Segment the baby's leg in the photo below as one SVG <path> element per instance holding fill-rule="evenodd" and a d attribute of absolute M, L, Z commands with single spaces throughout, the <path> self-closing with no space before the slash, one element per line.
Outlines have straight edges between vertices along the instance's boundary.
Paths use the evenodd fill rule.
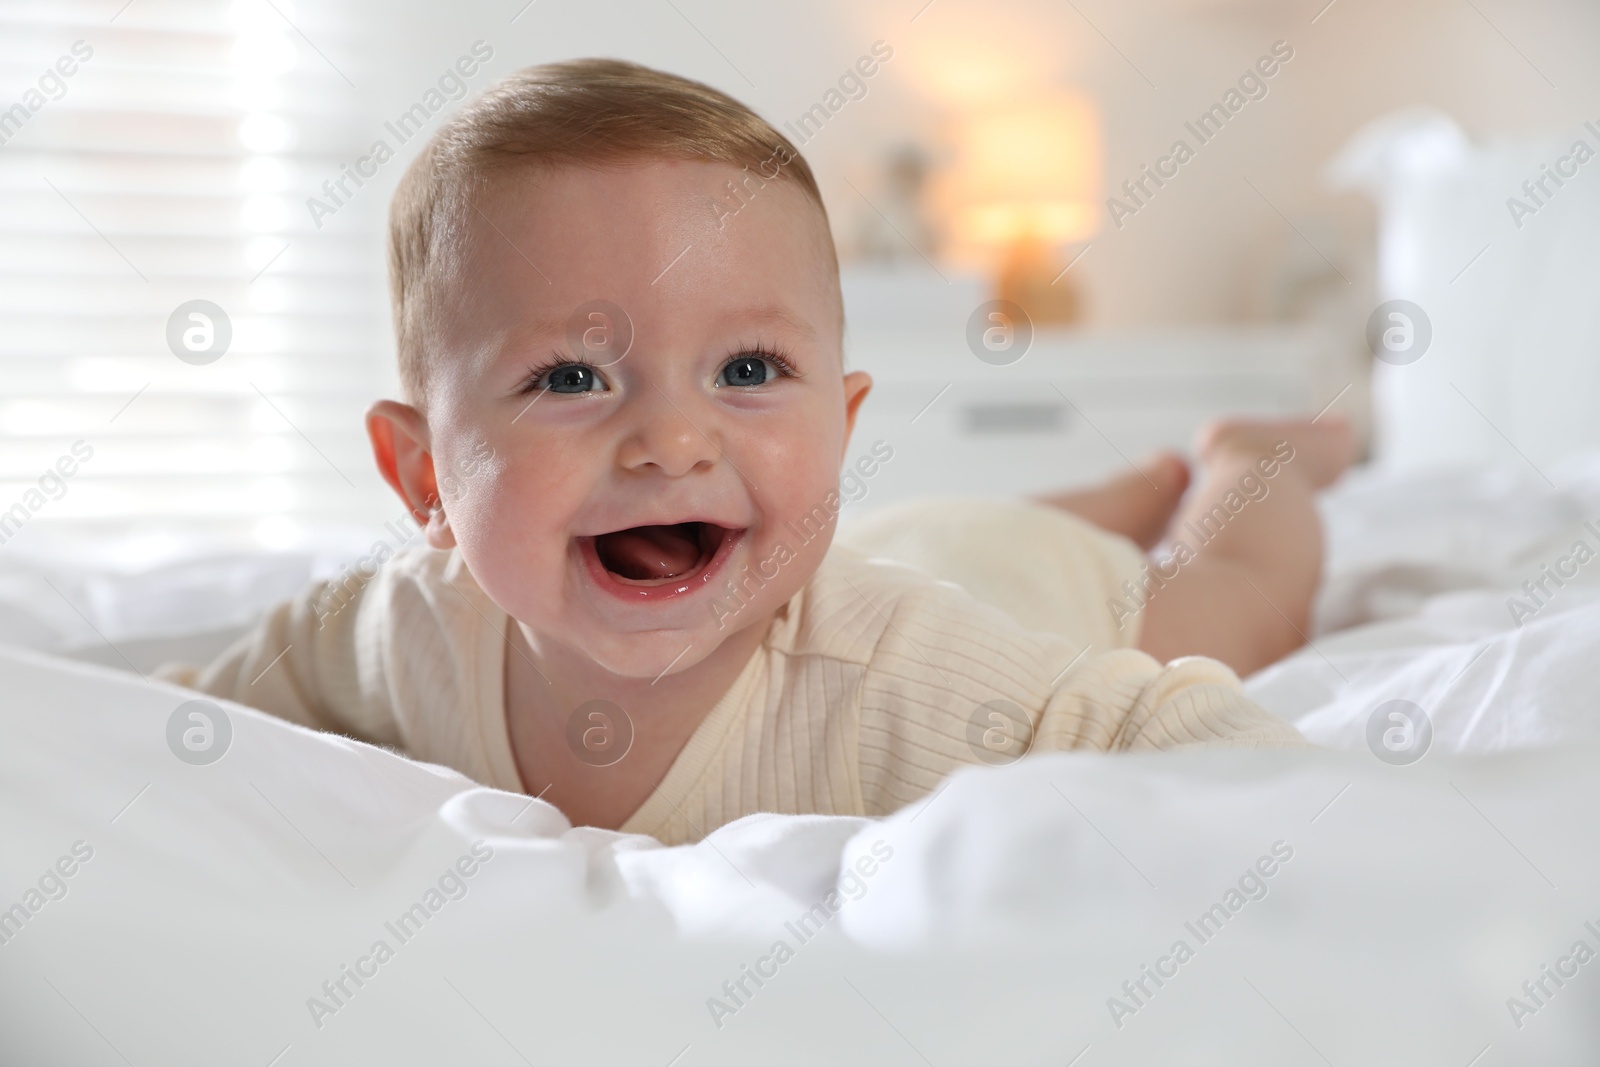
<path fill-rule="evenodd" d="M 1346 419 L 1330 414 L 1314 424 L 1307 420 L 1232 420 L 1215 423 L 1201 433 L 1196 449 L 1203 465 L 1202 479 L 1167 531 L 1172 550 L 1151 564 L 1150 594 L 1144 607 L 1140 648 L 1163 661 L 1186 655 L 1204 655 L 1221 660 L 1243 676 L 1275 661 L 1304 644 L 1323 561 L 1323 538 L 1314 493 L 1337 478 L 1355 456 L 1355 439 Z"/>
<path fill-rule="evenodd" d="M 1134 470 L 1092 487 L 1042 496 L 1038 500 L 1070 512 L 1101 528 L 1129 538 L 1147 552 L 1158 543 L 1169 525 L 1190 480 L 1188 465 L 1177 453 L 1163 452 L 1150 457 Z"/>

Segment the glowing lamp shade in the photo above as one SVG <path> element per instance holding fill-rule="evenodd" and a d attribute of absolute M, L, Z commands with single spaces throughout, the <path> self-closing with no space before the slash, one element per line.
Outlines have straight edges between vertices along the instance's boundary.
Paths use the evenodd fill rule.
<path fill-rule="evenodd" d="M 1066 245 L 1087 240 L 1095 233 L 1100 217 L 1097 207 L 1100 194 L 1101 146 L 1096 110 L 1087 97 L 1057 92 L 963 115 L 956 128 L 957 161 L 948 186 L 950 220 L 956 245 L 989 258 L 1020 243 Z"/>

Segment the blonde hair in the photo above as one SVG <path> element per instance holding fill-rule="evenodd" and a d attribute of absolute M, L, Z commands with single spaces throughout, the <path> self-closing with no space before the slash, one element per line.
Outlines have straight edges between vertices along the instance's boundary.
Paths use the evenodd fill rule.
<path fill-rule="evenodd" d="M 719 162 L 759 170 L 762 179 L 793 180 L 816 205 L 826 226 L 826 211 L 813 173 L 790 141 L 739 101 L 707 85 L 626 61 L 589 58 L 530 67 L 506 76 L 442 126 L 404 173 L 389 211 L 389 276 L 401 382 L 410 403 L 422 405 L 427 379 L 426 354 L 444 302 L 440 293 L 459 266 L 463 249 L 460 237 L 480 191 L 495 172 L 513 166 L 604 166 L 651 159 Z"/>

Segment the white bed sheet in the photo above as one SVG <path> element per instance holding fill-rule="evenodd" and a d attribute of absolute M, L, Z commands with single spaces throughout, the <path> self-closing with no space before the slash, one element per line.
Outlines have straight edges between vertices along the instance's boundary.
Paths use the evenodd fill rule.
<path fill-rule="evenodd" d="M 0 950 L 0 1044 L 5 1062 L 213 1064 L 484 1063 L 1068 1063 L 1464 1063 L 1587 1064 L 1600 1052 L 1600 962 L 1586 966 L 1534 1012 L 1514 1020 L 1506 1002 L 1580 940 L 1600 947 L 1600 858 L 1591 821 L 1600 793 L 1594 743 L 1491 757 L 1434 756 L 1405 769 L 1342 752 L 1206 752 L 1140 757 L 1052 755 L 959 774 L 927 801 L 886 820 L 756 815 L 687 848 L 569 825 L 549 804 L 477 787 L 456 774 L 230 706 L 233 740 L 221 761 L 193 767 L 168 751 L 165 725 L 184 692 L 95 667 L 15 651 L 0 656 L 6 691 L 0 753 L 0 839 L 7 843 L 0 903 L 7 905 L 79 841 L 94 853 Z M 474 848 L 491 855 L 402 942 L 389 925 Z M 1274 848 L 1290 853 L 1203 942 L 1189 927 Z M 310 1004 L 348 965 L 369 973 L 331 1013 Z M 1123 989 L 1149 964 L 1173 973 L 1137 1000 Z M 736 1003 L 725 990 L 749 964 L 769 974 Z M 802 941 L 791 924 L 819 902 L 827 917 Z M 843 876 L 878 849 L 871 874 Z M 1160 963 L 1184 939 L 1193 958 Z M 360 963 L 381 939 L 393 957 Z M 782 939 L 793 956 L 760 962 Z"/>
<path fill-rule="evenodd" d="M 1258 702 L 1295 723 L 1313 741 L 1334 747 L 1363 749 L 1367 718 L 1381 703 L 1398 698 L 1416 703 L 1432 721 L 1435 745 L 1442 751 L 1487 752 L 1600 738 L 1594 666 L 1600 658 L 1600 457 L 1579 457 L 1544 476 L 1522 464 L 1481 472 L 1446 471 L 1426 476 L 1391 476 L 1360 471 L 1321 501 L 1329 542 L 1327 579 L 1318 604 L 1315 632 L 1308 647 L 1246 680 L 1246 689 Z M 1580 565 L 1580 543 L 1596 558 Z"/>
<path fill-rule="evenodd" d="M 13 648 L 0 651 L 0 910 L 10 907 L 80 840 L 95 853 L 0 949 L 0 1061 L 85 1063 L 618 1062 L 1129 1063 L 1503 1063 L 1592 1064 L 1600 1054 L 1600 962 L 1588 963 L 1536 1005 L 1523 988 L 1582 942 L 1600 952 L 1599 732 L 1590 676 L 1600 632 L 1600 596 L 1585 576 L 1520 627 L 1503 601 L 1600 511 L 1594 464 L 1574 464 L 1547 484 L 1515 470 L 1414 482 L 1359 475 L 1327 498 L 1331 568 L 1313 646 L 1247 681 L 1254 696 L 1336 751 L 1033 757 L 1012 768 L 961 772 L 929 800 L 887 820 L 759 816 L 728 826 L 697 846 L 669 850 L 648 839 L 573 828 L 548 804 L 480 788 L 455 773 L 228 706 L 234 737 L 220 762 L 192 767 L 168 749 L 166 723 L 186 693 L 126 673 Z M 38 604 L 12 596 L 10 636 L 108 658 L 163 657 L 187 641 L 179 621 L 213 641 L 228 628 L 198 579 L 169 604 L 147 597 L 136 620 L 126 598 L 150 582 L 112 571 L 75 577 L 99 597 L 51 612 L 51 627 L 25 625 Z M 1385 765 L 1366 749 L 1365 721 L 1379 702 L 1416 700 L 1437 727 L 1432 750 L 1411 766 Z M 385 927 L 481 840 L 494 857 L 403 946 Z M 1295 856 L 1204 946 L 1186 928 L 1279 841 Z M 383 937 L 396 952 L 331 1015 L 307 1004 Z M 1123 990 L 1183 937 L 1196 955 L 1140 1000 Z M 796 950 L 744 1003 L 723 991 L 783 939 Z M 266 581 L 239 560 L 220 568 L 242 601 L 295 578 L 305 559 Z M 835 887 L 845 902 L 804 945 L 787 926 Z M 843 874 L 877 846 L 894 850 L 868 877 Z M 13 562 L 0 586 L 24 590 L 40 576 Z"/>

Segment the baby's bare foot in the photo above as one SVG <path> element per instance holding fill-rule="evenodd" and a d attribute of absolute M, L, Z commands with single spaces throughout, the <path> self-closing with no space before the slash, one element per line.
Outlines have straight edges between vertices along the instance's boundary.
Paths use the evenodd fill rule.
<path fill-rule="evenodd" d="M 1195 450 L 1201 461 L 1209 466 L 1242 455 L 1254 459 L 1271 456 L 1283 460 L 1278 450 L 1285 441 L 1293 451 L 1293 458 L 1285 467 L 1301 472 L 1316 489 L 1334 482 L 1356 458 L 1357 442 L 1349 421 L 1343 414 L 1331 412 L 1314 421 L 1303 418 L 1273 419 L 1234 418 L 1217 420 L 1204 426 L 1196 436 Z"/>
<path fill-rule="evenodd" d="M 1148 457 L 1133 470 L 1092 488 L 1043 496 L 1042 501 L 1068 511 L 1102 528 L 1125 536 L 1147 551 L 1160 541 L 1190 481 L 1190 470 L 1184 458 L 1175 452 L 1161 452 Z"/>

